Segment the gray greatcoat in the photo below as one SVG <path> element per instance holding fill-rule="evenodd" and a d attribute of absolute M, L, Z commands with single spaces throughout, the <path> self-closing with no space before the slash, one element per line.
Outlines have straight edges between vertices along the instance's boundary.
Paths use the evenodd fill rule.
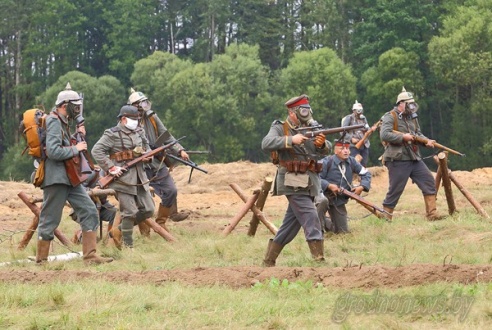
<path fill-rule="evenodd" d="M 47 241 L 54 239 L 54 232 L 60 223 L 64 206 L 67 200 L 71 205 L 79 217 L 81 228 L 84 232 L 97 230 L 99 222 L 97 209 L 85 190 L 82 185 L 72 186 L 68 178 L 65 168 L 64 161 L 78 155 L 77 147 L 70 144 L 70 132 L 67 118 L 59 113 L 55 109 L 46 117 L 46 139 L 45 143 L 46 147 L 45 174 L 44 180 L 41 186 L 43 190 L 43 204 L 41 210 L 38 228 L 38 239 Z"/>
<path fill-rule="evenodd" d="M 128 161 L 118 161 L 110 159 L 110 155 L 126 150 L 132 150 L 137 147 L 142 147 L 144 151 L 150 151 L 149 144 L 143 129 L 139 127 L 133 132 L 120 123 L 118 125 L 110 129 L 105 130 L 104 134 L 97 142 L 92 149 L 92 154 L 95 160 L 107 174 L 109 169 L 114 166 L 118 166 L 123 167 Z M 148 179 L 143 167 L 143 163 L 141 162 L 130 168 L 120 177 L 116 179 L 108 186 L 116 191 L 118 191 L 133 195 L 137 195 L 137 183 L 144 183 L 144 187 L 145 191 L 149 191 Z"/>

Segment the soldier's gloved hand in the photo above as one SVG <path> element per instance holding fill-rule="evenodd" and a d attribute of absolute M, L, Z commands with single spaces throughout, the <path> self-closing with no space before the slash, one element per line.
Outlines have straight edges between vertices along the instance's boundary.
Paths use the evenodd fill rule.
<path fill-rule="evenodd" d="M 109 171 L 110 174 L 116 177 L 119 177 L 124 174 L 123 173 L 127 171 L 126 169 L 119 166 L 114 166 L 110 168 Z"/>
<path fill-rule="evenodd" d="M 315 138 L 314 143 L 317 148 L 323 148 L 325 145 L 326 138 L 324 134 L 321 133 Z"/>

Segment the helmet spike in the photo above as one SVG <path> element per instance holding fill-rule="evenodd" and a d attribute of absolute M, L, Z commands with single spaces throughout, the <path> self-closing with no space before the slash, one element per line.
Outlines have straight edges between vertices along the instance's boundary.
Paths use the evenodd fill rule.
<path fill-rule="evenodd" d="M 136 92 L 134 88 L 133 87 L 130 89 L 130 93 L 135 93 Z"/>
<path fill-rule="evenodd" d="M 69 82 L 67 82 L 67 84 L 65 88 L 65 90 L 72 90 L 71 86 Z"/>
<path fill-rule="evenodd" d="M 404 86 L 403 85 L 401 93 L 402 92 L 406 92 L 406 90 Z"/>

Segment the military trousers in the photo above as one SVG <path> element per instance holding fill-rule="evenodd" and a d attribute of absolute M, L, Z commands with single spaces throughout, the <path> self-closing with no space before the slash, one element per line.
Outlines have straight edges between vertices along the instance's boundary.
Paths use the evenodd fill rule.
<path fill-rule="evenodd" d="M 170 207 L 177 202 L 177 188 L 172 177 L 171 176 L 167 167 L 162 167 L 159 171 L 155 171 L 151 169 L 146 169 L 146 174 L 150 181 L 150 185 L 154 190 L 155 193 L 159 196 L 161 200 L 161 204 L 165 207 L 169 208 Z"/>
<path fill-rule="evenodd" d="M 55 229 L 60 225 L 62 214 L 66 201 L 68 201 L 77 215 L 81 228 L 83 232 L 96 231 L 99 225 L 99 218 L 97 208 L 82 185 L 74 187 L 63 184 L 55 184 L 43 188 L 43 202 L 38 225 L 38 240 L 53 240 Z"/>
<path fill-rule="evenodd" d="M 313 201 L 312 197 L 308 195 L 287 195 L 287 197 L 289 204 L 282 223 L 273 241 L 281 245 L 285 245 L 291 242 L 296 236 L 301 228 L 303 228 L 306 241 L 323 240 L 323 235 L 316 208 Z"/>
<path fill-rule="evenodd" d="M 388 191 L 382 205 L 393 209 L 395 208 L 404 190 L 409 178 L 415 183 L 422 192 L 423 195 L 435 195 L 436 193 L 435 180 L 431 172 L 422 160 L 414 161 L 386 161 L 384 165 L 388 168 L 389 184 Z"/>

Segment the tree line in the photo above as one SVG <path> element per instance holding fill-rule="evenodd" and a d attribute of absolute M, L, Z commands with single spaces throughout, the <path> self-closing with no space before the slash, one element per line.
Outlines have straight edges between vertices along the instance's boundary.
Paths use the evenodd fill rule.
<path fill-rule="evenodd" d="M 38 104 L 50 111 L 58 94 L 69 80 L 75 91 L 83 92 L 89 144 L 93 144 L 106 128 L 114 126 L 119 108 L 125 103 L 132 87 L 145 93 L 153 103 L 153 108 L 176 137 L 187 136 L 183 143 L 188 149 L 210 150 L 209 162 L 227 162 L 239 160 L 266 161 L 269 157 L 260 150 L 260 142 L 274 119 L 285 119 L 284 102 L 291 97 L 305 93 L 310 96 L 315 118 L 326 127 L 337 127 L 356 99 L 364 105 L 365 114 L 371 125 L 391 109 L 402 86 L 414 93 L 420 106 L 419 117 L 424 134 L 468 155 L 464 158 L 452 158 L 450 168 L 467 170 L 492 165 L 491 109 L 492 45 L 492 2 L 484 0 L 420 0 L 414 1 L 392 0 L 247 0 L 237 1 L 215 0 L 82 0 L 75 2 L 64 0 L 3 0 L 0 4 L 0 173 L 1 179 L 27 179 L 32 167 L 32 159 L 20 155 L 25 144 L 17 129 L 22 112 Z M 377 165 L 382 150 L 375 133 L 372 138 L 370 165 Z"/>

